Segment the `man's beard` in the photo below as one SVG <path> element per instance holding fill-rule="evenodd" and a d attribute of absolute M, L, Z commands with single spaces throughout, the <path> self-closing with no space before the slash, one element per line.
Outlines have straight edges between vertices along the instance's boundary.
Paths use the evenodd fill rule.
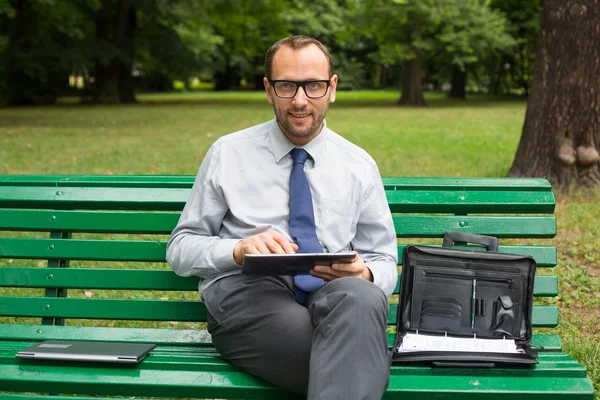
<path fill-rule="evenodd" d="M 329 101 L 328 101 L 321 110 L 316 110 L 312 113 L 313 119 L 313 124 L 305 130 L 296 129 L 292 123 L 286 118 L 288 115 L 288 111 L 301 111 L 299 110 L 282 110 L 277 108 L 274 103 L 273 106 L 277 121 L 282 131 L 292 137 L 301 138 L 306 138 L 315 135 L 320 129 L 328 109 Z"/>

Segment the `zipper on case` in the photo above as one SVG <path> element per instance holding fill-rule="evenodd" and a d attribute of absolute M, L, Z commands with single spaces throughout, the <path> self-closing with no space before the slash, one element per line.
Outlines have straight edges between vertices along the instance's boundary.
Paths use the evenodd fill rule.
<path fill-rule="evenodd" d="M 471 276 L 467 276 L 456 274 L 445 273 L 437 272 L 424 271 L 424 275 L 427 277 L 435 277 L 453 279 L 459 279 L 472 281 L 473 279 L 477 279 L 477 281 L 489 282 L 504 283 L 510 287 L 513 281 L 512 279 L 504 278 L 498 278 L 475 276 L 476 275 Z"/>

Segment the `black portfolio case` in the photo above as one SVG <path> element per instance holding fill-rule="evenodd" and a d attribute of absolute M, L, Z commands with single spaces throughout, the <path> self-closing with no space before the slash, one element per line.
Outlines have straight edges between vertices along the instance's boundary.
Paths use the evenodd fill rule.
<path fill-rule="evenodd" d="M 491 367 L 499 365 L 529 365 L 537 363 L 537 352 L 531 348 L 533 288 L 536 264 L 532 257 L 497 252 L 498 240 L 494 237 L 451 232 L 446 232 L 443 247 L 421 246 L 407 246 L 404 251 L 399 306 L 397 317 L 397 331 L 391 359 L 395 363 L 418 363 L 436 366 L 467 367 Z M 477 243 L 487 247 L 487 251 L 463 250 L 451 247 L 455 243 Z"/>

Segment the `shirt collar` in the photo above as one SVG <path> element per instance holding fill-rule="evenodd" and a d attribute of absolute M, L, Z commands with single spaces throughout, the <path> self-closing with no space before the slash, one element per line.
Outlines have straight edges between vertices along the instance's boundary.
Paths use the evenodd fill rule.
<path fill-rule="evenodd" d="M 279 163 L 292 149 L 296 147 L 282 132 L 275 118 L 272 125 L 270 134 L 274 158 L 276 163 Z M 325 137 L 328 133 L 328 129 L 326 125 L 326 121 L 324 120 L 321 132 L 313 139 L 303 147 L 313 160 L 315 166 L 317 166 L 320 161 L 325 149 Z"/>

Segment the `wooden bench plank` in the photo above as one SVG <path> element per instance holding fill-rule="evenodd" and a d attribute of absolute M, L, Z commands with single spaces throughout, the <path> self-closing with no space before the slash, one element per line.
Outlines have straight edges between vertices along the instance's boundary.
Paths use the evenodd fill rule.
<path fill-rule="evenodd" d="M 53 366 L 33 364 L 29 367 L 14 365 L 0 365 L 0 378 L 5 390 L 21 390 L 34 387 L 39 391 L 106 395 L 168 397 L 175 393 L 183 397 L 248 398 L 291 398 L 290 394 L 249 375 L 235 371 L 217 372 L 209 371 L 191 371 L 150 369 L 138 368 L 117 368 L 90 366 Z M 475 398 L 484 395 L 488 398 L 526 398 L 547 399 L 559 393 L 563 395 L 576 394 L 582 399 L 591 399 L 593 389 L 581 366 L 569 366 L 564 369 L 564 375 L 557 379 L 550 379 L 546 376 L 529 376 L 524 380 L 522 375 L 528 369 L 495 370 L 505 376 L 482 374 L 479 369 L 447 370 L 435 370 L 433 374 L 425 374 L 433 369 L 421 367 L 422 375 L 413 371 L 409 374 L 392 374 L 388 391 L 384 397 L 388 399 L 392 395 L 415 399 L 430 398 L 434 392 L 437 398 Z"/>
<path fill-rule="evenodd" d="M 0 238 L 0 258 L 52 259 L 89 260 L 120 261 L 142 261 L 165 262 L 167 241 L 107 240 L 80 240 L 16 238 Z"/>
<path fill-rule="evenodd" d="M 534 213 L 553 213 L 555 202 L 552 192 L 523 192 L 519 191 L 509 192 L 479 191 L 462 191 L 458 190 L 438 191 L 411 191 L 398 190 L 394 191 L 386 191 L 386 196 L 392 213 L 444 213 L 467 214 L 482 213 L 505 214 Z"/>
<path fill-rule="evenodd" d="M 7 208 L 49 208 L 54 209 L 161 210 L 181 211 L 188 197 L 190 190 L 177 188 L 152 188 L 68 187 L 59 188 L 42 186 L 38 187 L 0 186 L 0 206 Z M 417 213 L 454 213 L 461 214 L 484 213 L 504 214 L 521 213 L 553 213 L 555 201 L 552 192 L 529 192 L 515 191 L 511 192 L 447 190 L 441 191 L 416 191 L 394 190 L 385 192 L 392 212 Z"/>
<path fill-rule="evenodd" d="M 191 343 L 199 345 L 211 345 L 212 341 L 210 335 L 206 330 L 200 329 L 195 330 L 185 329 L 120 328 L 77 326 L 59 326 L 35 324 L 0 324 L 0 339 L 7 340 L 32 341 L 45 340 L 78 340 L 101 341 L 124 341 L 138 343 L 153 343 L 163 345 L 190 345 Z M 6 345 L 0 344 L 0 348 Z"/>
<path fill-rule="evenodd" d="M 97 187 L 174 187 L 191 188 L 195 178 L 194 175 L 51 175 L 1 175 L 0 180 L 0 186 L 39 186 L 62 187 L 70 186 Z M 399 189 L 408 190 L 437 190 L 447 188 L 460 188 L 466 190 L 497 190 L 502 191 L 511 190 L 534 191 L 552 191 L 551 185 L 547 180 L 539 178 L 476 178 L 468 177 L 464 178 L 414 177 L 391 177 L 383 176 L 382 181 L 385 188 L 389 190 Z"/>
<path fill-rule="evenodd" d="M 147 270 L 84 268 L 42 268 L 0 267 L 0 287 L 64 288 L 93 289 L 136 290 L 198 291 L 198 277 L 186 278 L 178 276 L 171 270 Z"/>
<path fill-rule="evenodd" d="M 129 188 L 67 187 L 63 188 L 39 187 L 0 186 L 0 206 L 4 208 L 39 208 L 62 209 L 85 209 L 94 210 L 98 209 L 115 210 L 152 210 L 181 211 L 189 194 L 189 189 L 169 188 Z"/>
<path fill-rule="evenodd" d="M 31 363 L 29 368 L 25 365 L 0 365 L 0 380 L 4 391 L 30 391 L 33 387 L 37 391 L 49 393 L 67 393 L 130 396 L 171 397 L 176 393 L 178 397 L 201 398 L 252 398 L 281 399 L 289 396 L 286 391 L 272 386 L 257 378 L 242 372 L 230 372 L 221 373 L 215 372 L 148 370 L 144 369 L 89 365 L 67 366 L 52 366 Z"/>
<path fill-rule="evenodd" d="M 510 375 L 503 377 L 491 377 L 479 376 L 477 370 L 454 371 L 455 375 L 451 375 L 449 370 L 446 374 L 441 374 L 434 376 L 394 376 L 391 380 L 387 391 L 381 399 L 406 398 L 413 400 L 427 400 L 434 397 L 436 400 L 467 399 L 506 400 L 508 397 L 512 400 L 539 400 L 568 399 L 593 400 L 593 387 L 588 379 L 579 377 L 571 378 L 549 379 L 545 377 L 529 377 L 525 379 L 516 378 Z"/>
<path fill-rule="evenodd" d="M 0 287 L 65 288 L 92 289 L 139 290 L 159 290 L 196 291 L 198 287 L 198 278 L 191 277 L 187 278 L 179 277 L 170 270 L 133 270 L 129 269 L 69 268 L 0 267 Z M 539 275 L 535 277 L 534 296 L 556 296 L 558 292 L 558 279 L 554 276 L 547 276 Z M 399 294 L 399 281 L 394 292 Z"/>
<path fill-rule="evenodd" d="M 32 231 L 58 231 L 104 233 L 134 233 L 157 234 L 170 234 L 179 220 L 181 212 L 154 212 L 80 211 L 42 210 L 25 210 L 3 209 L 0 213 L 0 229 L 7 230 Z"/>
<path fill-rule="evenodd" d="M 50 395 L 46 395 L 22 394 L 6 394 L 0 393 L 0 400 L 57 400 L 57 396 Z M 115 398 L 89 397 L 81 396 L 69 396 L 69 400 L 115 400 Z M 151 400 L 151 398 L 146 398 L 136 397 L 136 400 Z"/>
<path fill-rule="evenodd" d="M 139 343 L 153 343 L 161 345 L 179 345 L 183 346 L 192 344 L 210 346 L 212 342 L 210 335 L 206 330 L 133 328 L 88 327 L 84 326 L 63 326 L 20 324 L 0 324 L 0 339 L 27 341 L 56 340 L 124 341 Z M 532 344 L 541 347 L 545 351 L 558 351 L 562 349 L 559 336 L 555 334 L 534 334 L 532 338 Z M 394 333 L 388 333 L 388 341 L 390 348 L 393 344 Z M 4 343 L 0 347 L 7 347 Z"/>
<path fill-rule="evenodd" d="M 111 319 L 165 321 L 187 321 L 191 322 L 206 321 L 206 308 L 203 302 L 197 301 L 171 300 L 167 301 L 159 300 L 105 299 L 56 298 L 44 297 L 0 297 L 0 315 L 5 316 L 68 318 L 85 319 Z"/>
<path fill-rule="evenodd" d="M 205 371 L 217 372 L 238 371 L 238 369 L 226 361 L 214 348 L 204 347 L 189 347 L 158 346 L 147 356 L 139 367 L 145 370 L 154 370 Z M 506 375 L 506 371 L 510 371 L 512 376 L 531 377 L 580 377 L 585 373 L 585 369 L 573 358 L 564 353 L 554 352 L 556 353 L 539 353 L 539 363 L 530 368 L 514 368 L 480 369 L 478 376 L 501 376 Z M 415 365 L 393 365 L 391 369 L 391 375 L 432 375 L 439 374 L 439 369 Z M 0 348 L 0 364 L 13 364 L 32 365 L 30 362 L 23 363 L 14 357 L 15 353 L 33 344 L 33 342 L 18 342 L 8 348 Z M 46 362 L 38 360 L 35 364 L 74 366 L 70 363 L 60 363 Z M 84 367 L 89 367 L 90 363 L 77 363 Z"/>
<path fill-rule="evenodd" d="M 160 300 L 104 299 L 61 298 L 39 297 L 8 297 L 2 296 L 0 300 L 0 315 L 4 316 L 100 319 L 148 320 L 159 321 L 206 321 L 206 308 L 202 302 L 194 301 Z M 552 327 L 558 325 L 558 309 L 554 306 L 533 306 L 532 325 L 539 327 Z M 396 324 L 398 304 L 389 304 L 389 311 L 388 324 Z"/>
<path fill-rule="evenodd" d="M 0 214 L 0 229 L 26 231 L 58 231 L 104 233 L 129 233 L 170 234 L 179 219 L 180 212 L 129 212 L 44 210 L 1 209 Z M 554 237 L 556 233 L 556 222 L 554 216 L 439 216 L 395 215 L 393 219 L 398 237 L 443 237 L 444 233 L 449 230 L 490 235 L 502 238 L 542 237 Z"/>
<path fill-rule="evenodd" d="M 164 262 L 166 257 L 166 249 L 167 241 L 114 240 L 49 239 L 31 238 L 0 238 L 0 258 L 49 259 L 92 260 L 117 261 L 141 261 Z M 502 252 L 533 256 L 540 267 L 556 265 L 556 248 L 549 246 L 520 246 L 499 246 L 499 251 Z M 400 262 L 406 245 L 399 244 L 398 249 L 398 257 Z M 466 246 L 460 248 L 477 249 L 473 246 Z"/>
<path fill-rule="evenodd" d="M 556 234 L 556 221 L 554 216 L 428 216 L 402 215 L 393 217 L 397 237 L 413 237 L 417 238 L 436 237 L 443 237 L 446 231 L 454 231 L 495 236 L 499 238 L 553 238 Z"/>
<path fill-rule="evenodd" d="M 387 190 L 443 190 L 450 189 L 494 191 L 515 191 L 536 192 L 540 191 L 551 192 L 552 190 L 551 184 L 545 179 L 539 178 L 473 178 L 429 177 L 384 177 L 382 179 L 384 186 Z"/>

